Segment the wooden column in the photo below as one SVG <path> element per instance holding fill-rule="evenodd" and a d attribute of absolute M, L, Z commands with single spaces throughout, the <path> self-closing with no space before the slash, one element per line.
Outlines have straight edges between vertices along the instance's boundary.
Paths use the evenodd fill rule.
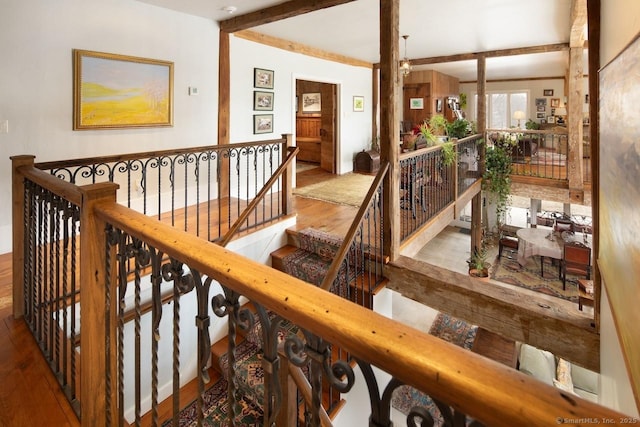
<path fill-rule="evenodd" d="M 117 364 L 116 351 L 117 335 L 116 331 L 117 277 L 115 254 L 111 258 L 111 281 L 107 283 L 106 223 L 95 215 L 94 209 L 97 204 L 108 202 L 116 204 L 117 184 L 106 182 L 83 187 L 81 211 L 80 256 L 80 281 L 82 285 L 80 289 L 82 329 L 82 343 L 80 357 L 81 387 L 81 419 L 86 423 L 94 425 L 106 425 L 107 416 L 106 393 L 110 393 L 111 409 L 110 420 L 117 420 Z M 106 390 L 106 375 L 109 369 L 111 373 L 111 390 Z M 107 286 L 110 288 L 111 302 L 109 308 L 106 293 Z M 111 347 L 107 348 L 107 340 L 111 343 Z M 105 355 L 110 351 L 110 359 Z"/>
<path fill-rule="evenodd" d="M 24 242 L 25 238 L 24 233 L 24 210 L 25 206 L 24 187 L 24 177 L 19 170 L 22 167 L 33 167 L 35 156 L 27 155 L 11 156 L 12 164 L 12 262 L 13 306 L 13 315 L 16 319 L 21 318 L 24 314 Z"/>
<path fill-rule="evenodd" d="M 397 105 L 399 80 L 399 56 L 398 52 L 399 40 L 399 0 L 380 0 L 380 51 L 381 55 L 380 70 L 380 129 L 381 161 L 388 160 L 390 165 L 389 172 L 384 182 L 384 227 L 383 231 L 385 246 L 384 251 L 393 262 L 399 255 L 400 239 L 400 208 L 399 185 L 399 150 L 400 118 Z"/>
<path fill-rule="evenodd" d="M 219 69 L 218 108 L 218 138 L 217 145 L 230 143 L 229 129 L 230 125 L 230 35 L 228 32 L 220 31 L 219 36 Z M 228 194 L 229 188 L 229 159 L 221 155 L 218 160 L 220 181 L 218 183 L 218 198 L 219 200 Z"/>
<path fill-rule="evenodd" d="M 591 194 L 592 200 L 592 218 L 593 236 L 592 250 L 594 260 L 599 259 L 599 187 L 599 127 L 598 112 L 599 92 L 598 71 L 600 67 L 600 16 L 601 0 L 587 0 L 589 49 L 588 53 L 589 97 L 590 149 L 592 184 Z M 594 290 L 594 319 L 597 332 L 600 328 L 601 278 L 597 262 L 593 262 Z"/>
<path fill-rule="evenodd" d="M 372 69 L 372 129 L 372 138 L 376 138 L 379 133 L 379 117 L 378 113 L 379 107 L 379 91 L 380 87 L 379 74 L 379 67 L 375 65 Z"/>
<path fill-rule="evenodd" d="M 485 100 L 486 88 L 486 57 L 481 55 L 477 59 L 477 84 L 478 102 L 476 107 L 477 115 L 477 132 L 482 135 L 486 139 L 486 104 Z M 476 249 L 481 247 L 482 241 L 482 191 L 473 197 L 472 204 L 471 243 L 471 255 Z M 484 172 L 485 165 L 485 143 L 480 146 L 480 162 L 479 169 Z"/>
<path fill-rule="evenodd" d="M 569 69 L 567 111 L 568 151 L 567 161 L 570 199 L 574 203 L 580 204 L 584 202 L 583 165 L 583 131 L 582 118 L 583 92 L 582 88 L 583 84 L 583 47 L 570 47 Z"/>

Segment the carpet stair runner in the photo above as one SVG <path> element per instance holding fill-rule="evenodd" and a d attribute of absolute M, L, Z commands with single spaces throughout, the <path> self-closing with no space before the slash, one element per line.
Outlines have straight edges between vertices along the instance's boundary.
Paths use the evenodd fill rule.
<path fill-rule="evenodd" d="M 330 267 L 333 260 L 343 241 L 342 237 L 316 229 L 308 228 L 296 232 L 288 231 L 289 244 L 271 253 L 272 261 L 272 267 L 317 286 L 321 285 Z M 369 295 L 369 276 L 363 273 L 362 259 L 366 258 L 359 249 L 354 248 L 350 250 L 348 257 L 349 262 L 342 265 L 337 278 L 330 290 L 333 293 L 368 307 Z M 375 294 L 385 286 L 386 281 L 374 287 L 371 293 Z M 358 277 L 357 284 L 355 278 Z"/>

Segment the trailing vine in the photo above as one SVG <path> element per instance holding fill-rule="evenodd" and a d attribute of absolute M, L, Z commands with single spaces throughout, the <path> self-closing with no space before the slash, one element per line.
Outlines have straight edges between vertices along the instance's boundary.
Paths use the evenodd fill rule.
<path fill-rule="evenodd" d="M 486 150 L 485 165 L 485 171 L 483 177 L 483 190 L 487 192 L 489 200 L 496 203 L 496 211 L 498 223 L 502 223 L 506 210 L 511 188 L 511 182 L 510 177 L 512 165 L 511 154 L 513 148 L 518 141 L 509 137 L 499 139 L 492 147 L 490 147 Z"/>

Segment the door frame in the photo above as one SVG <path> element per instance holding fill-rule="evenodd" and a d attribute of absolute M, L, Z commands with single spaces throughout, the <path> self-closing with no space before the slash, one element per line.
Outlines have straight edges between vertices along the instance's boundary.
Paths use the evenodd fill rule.
<path fill-rule="evenodd" d="M 295 108 L 296 104 L 296 86 L 298 80 L 302 80 L 320 83 L 335 85 L 336 91 L 336 105 L 334 119 L 334 156 L 333 160 L 335 167 L 335 174 L 339 176 L 342 172 L 341 162 L 339 160 L 341 157 L 341 123 L 340 121 L 342 105 L 341 86 L 342 86 L 341 82 L 337 80 L 327 79 L 322 77 L 293 73 L 292 78 L 291 105 L 293 106 L 291 114 L 292 132 L 292 138 L 294 142 L 294 145 L 297 145 L 296 138 L 296 117 L 297 113 Z"/>

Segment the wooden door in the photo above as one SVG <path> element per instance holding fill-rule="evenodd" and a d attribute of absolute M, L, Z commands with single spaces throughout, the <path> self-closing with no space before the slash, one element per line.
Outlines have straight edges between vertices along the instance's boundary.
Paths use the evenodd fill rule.
<path fill-rule="evenodd" d="M 321 126 L 320 131 L 321 143 L 321 152 L 320 165 L 321 169 L 325 170 L 332 173 L 336 173 L 336 139 L 335 135 L 336 109 L 336 102 L 337 88 L 335 84 L 322 83 L 320 88 L 321 96 Z"/>
<path fill-rule="evenodd" d="M 430 83 L 416 83 L 412 84 L 406 84 L 403 88 L 403 121 L 410 121 L 413 127 L 422 124 L 423 121 L 431 116 L 431 108 Z M 422 99 L 422 108 L 416 108 L 415 101 L 412 106 L 412 100 L 418 100 Z"/>

